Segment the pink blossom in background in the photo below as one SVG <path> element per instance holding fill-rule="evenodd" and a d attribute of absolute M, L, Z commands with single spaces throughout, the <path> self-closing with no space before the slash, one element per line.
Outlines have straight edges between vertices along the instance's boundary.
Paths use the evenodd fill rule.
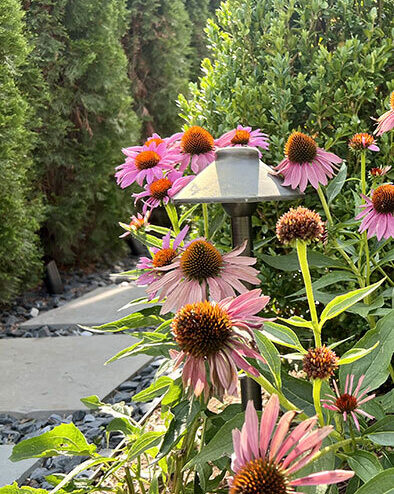
<path fill-rule="evenodd" d="M 377 136 L 381 136 L 382 134 L 391 130 L 394 128 L 394 91 L 392 91 L 390 97 L 390 109 L 382 115 L 377 119 L 378 125 L 374 132 Z"/>
<path fill-rule="evenodd" d="M 242 146 L 259 147 L 265 150 L 269 149 L 268 135 L 261 132 L 260 128 L 253 131 L 251 127 L 244 127 L 238 124 L 237 128 L 230 131 L 224 134 L 218 139 L 215 141 L 216 147 L 240 147 Z M 259 152 L 260 156 L 261 156 L 260 150 Z"/>
<path fill-rule="evenodd" d="M 357 220 L 363 218 L 358 232 L 367 231 L 367 237 L 368 239 L 375 235 L 378 240 L 394 237 L 394 184 L 385 184 L 379 186 L 373 191 L 370 198 L 366 196 L 362 195 L 366 202 L 360 206 L 364 210 L 354 218 Z"/>

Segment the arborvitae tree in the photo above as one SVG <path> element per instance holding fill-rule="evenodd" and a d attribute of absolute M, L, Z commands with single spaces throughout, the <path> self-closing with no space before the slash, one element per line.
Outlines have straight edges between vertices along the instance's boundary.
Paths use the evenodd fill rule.
<path fill-rule="evenodd" d="M 19 0 L 1 0 L 0 6 L 0 173 L 0 304 L 6 301 L 21 288 L 30 286 L 38 281 L 41 270 L 40 250 L 38 246 L 38 239 L 37 233 L 41 211 L 41 206 L 38 198 L 33 195 L 33 182 L 34 176 L 31 155 L 31 146 L 34 136 L 29 129 L 32 116 L 27 100 L 20 87 L 21 67 L 25 62 L 28 52 L 26 40 L 23 32 L 24 26 Z"/>
<path fill-rule="evenodd" d="M 186 90 L 190 72 L 190 50 L 191 24 L 182 0 L 128 0 L 129 16 L 129 31 L 124 38 L 124 45 L 129 61 L 129 75 L 136 104 L 136 111 L 143 120 L 145 135 L 149 135 L 154 131 L 167 135 L 178 130 L 181 122 L 177 114 L 176 100 L 179 93 Z"/>
<path fill-rule="evenodd" d="M 117 254 L 124 244 L 116 239 L 119 233 L 117 220 L 127 216 L 130 205 L 130 198 L 117 188 L 114 179 L 114 167 L 122 162 L 121 148 L 138 139 L 140 126 L 133 110 L 127 74 L 127 59 L 122 48 L 121 39 L 126 30 L 126 9 L 125 0 L 30 0 L 25 2 L 27 24 L 34 47 L 30 62 L 41 69 L 45 82 L 39 97 L 36 90 L 36 107 L 42 123 L 37 131 L 39 138 L 35 151 L 35 157 L 41 176 L 41 187 L 46 197 L 47 217 L 42 229 L 42 237 L 47 256 L 56 259 L 60 264 L 98 258 L 105 253 Z"/>

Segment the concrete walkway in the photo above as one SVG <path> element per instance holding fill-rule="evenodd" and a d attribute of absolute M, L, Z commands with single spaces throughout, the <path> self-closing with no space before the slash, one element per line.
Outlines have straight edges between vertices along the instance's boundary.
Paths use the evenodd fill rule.
<path fill-rule="evenodd" d="M 137 310 L 142 307 L 137 306 L 132 310 L 128 309 L 120 311 L 119 309 L 131 301 L 138 298 L 145 297 L 146 293 L 143 287 L 139 287 L 132 283 L 127 286 L 123 286 L 115 285 L 98 288 L 77 299 L 61 307 L 44 312 L 33 318 L 21 324 L 20 328 L 32 329 L 46 325 L 58 329 L 73 327 L 77 327 L 78 324 L 87 326 L 100 325 L 123 317 Z"/>
<path fill-rule="evenodd" d="M 4 339 L 0 340 L 0 414 L 5 413 L 15 416 L 46 417 L 54 413 L 67 413 L 85 408 L 79 399 L 96 393 L 102 400 L 121 383 L 139 371 L 139 369 L 153 359 L 149 356 L 141 355 L 123 359 L 104 366 L 105 361 L 123 349 L 134 344 L 137 340 L 129 335 L 93 335 L 46 338 L 32 338 Z"/>

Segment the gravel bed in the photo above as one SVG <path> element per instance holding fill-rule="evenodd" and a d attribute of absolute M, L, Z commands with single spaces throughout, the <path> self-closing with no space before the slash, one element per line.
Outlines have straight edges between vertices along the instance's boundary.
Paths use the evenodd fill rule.
<path fill-rule="evenodd" d="M 70 415 L 64 416 L 53 414 L 47 419 L 41 419 L 27 418 L 19 419 L 8 415 L 0 414 L 0 444 L 15 444 L 25 439 L 37 436 L 51 429 L 60 424 L 73 422 L 82 432 L 90 443 L 96 444 L 98 450 L 109 448 L 114 449 L 124 437 L 121 433 L 111 432 L 108 443 L 105 434 L 105 427 L 114 417 L 92 410 L 79 410 Z M 140 370 L 138 375 L 133 376 L 130 380 L 124 382 L 112 393 L 110 398 L 104 401 L 112 404 L 122 402 L 133 408 L 132 418 L 138 422 L 152 407 L 152 403 L 134 403 L 131 397 L 150 385 L 162 361 L 156 360 Z M 70 457 L 60 456 L 42 460 L 38 467 L 32 472 L 24 484 L 37 488 L 52 489 L 51 485 L 45 481 L 45 476 L 57 473 L 68 473 L 79 464 L 86 460 L 86 457 Z M 87 478 L 94 472 L 88 470 L 80 474 L 80 478 Z"/>
<path fill-rule="evenodd" d="M 25 293 L 7 306 L 0 307 L 0 338 L 9 338 L 20 337 L 27 338 L 77 335 L 84 334 L 83 330 L 73 327 L 60 329 L 56 329 L 46 326 L 28 330 L 19 328 L 20 324 L 44 311 L 59 307 L 99 287 L 110 285 L 114 283 L 114 279 L 109 274 L 134 269 L 138 258 L 133 256 L 128 256 L 110 266 L 108 264 L 94 267 L 95 273 L 89 273 L 83 270 L 76 270 L 69 272 L 62 272 L 61 276 L 64 284 L 64 293 L 53 295 L 48 292 L 44 284 L 39 288 Z M 128 283 L 120 278 L 116 278 L 115 283 Z"/>

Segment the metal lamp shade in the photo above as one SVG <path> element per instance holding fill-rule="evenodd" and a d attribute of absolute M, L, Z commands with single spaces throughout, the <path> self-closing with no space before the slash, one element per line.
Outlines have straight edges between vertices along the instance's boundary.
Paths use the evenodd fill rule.
<path fill-rule="evenodd" d="M 281 179 L 272 174 L 271 168 L 259 160 L 257 148 L 245 147 L 229 147 L 220 149 L 216 153 L 216 161 L 212 163 L 202 171 L 174 197 L 174 203 L 179 203 L 255 203 L 265 201 L 276 201 L 293 200 L 303 196 L 300 192 L 281 185 Z"/>

